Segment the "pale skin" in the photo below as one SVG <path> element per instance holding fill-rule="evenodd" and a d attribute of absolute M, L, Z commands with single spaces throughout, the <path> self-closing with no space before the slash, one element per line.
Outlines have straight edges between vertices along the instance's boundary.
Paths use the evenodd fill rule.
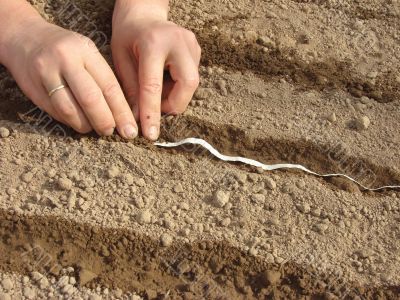
<path fill-rule="evenodd" d="M 116 0 L 112 23 L 112 37 L 111 48 L 117 77 L 113 72 L 94 44 L 90 39 L 45 21 L 26 0 L 0 0 L 0 63 L 6 66 L 26 96 L 36 105 L 48 113 L 57 120 L 71 127 L 78 132 L 83 133 L 95 131 L 102 136 L 113 135 L 115 128 L 123 138 L 132 139 L 138 135 L 138 124 L 140 124 L 143 135 L 150 140 L 157 140 L 160 132 L 161 113 L 179 114 L 185 111 L 199 83 L 198 67 L 200 62 L 201 50 L 193 33 L 168 21 L 168 0 Z M 61 84 L 65 84 L 68 88 L 60 89 L 49 98 L 48 92 Z M 169 81 L 162 78 L 165 70 L 169 71 L 171 77 Z"/>

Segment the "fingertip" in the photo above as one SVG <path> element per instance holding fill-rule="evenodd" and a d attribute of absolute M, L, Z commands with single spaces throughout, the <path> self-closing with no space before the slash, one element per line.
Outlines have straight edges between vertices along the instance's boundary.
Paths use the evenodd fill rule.
<path fill-rule="evenodd" d="M 150 140 L 155 141 L 158 139 L 159 135 L 159 127 L 154 125 L 151 126 L 145 130 L 145 137 Z"/>
<path fill-rule="evenodd" d="M 132 139 L 136 138 L 138 134 L 138 130 L 137 126 L 136 126 L 132 124 L 126 124 L 126 125 L 122 127 L 119 131 L 120 135 L 124 138 L 127 139 Z"/>
<path fill-rule="evenodd" d="M 97 133 L 101 136 L 112 136 L 114 134 L 115 128 L 116 127 L 113 127 L 106 129 L 100 132 Z"/>

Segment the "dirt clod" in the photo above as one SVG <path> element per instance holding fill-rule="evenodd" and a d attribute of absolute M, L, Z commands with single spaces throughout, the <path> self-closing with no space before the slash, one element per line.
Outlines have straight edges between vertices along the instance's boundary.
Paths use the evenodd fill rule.
<path fill-rule="evenodd" d="M 161 239 L 161 243 L 164 247 L 168 247 L 172 245 L 173 241 L 172 235 L 171 237 L 169 234 L 165 233 L 163 235 L 162 233 Z"/>
<path fill-rule="evenodd" d="M 263 46 L 270 48 L 274 48 L 276 47 L 276 43 L 268 37 L 267 36 L 263 36 L 258 38 L 257 42 Z"/>
<path fill-rule="evenodd" d="M 23 294 L 26 298 L 27 299 L 31 300 L 35 298 L 36 297 L 36 293 L 33 289 L 29 287 L 25 287 L 23 291 Z"/>
<path fill-rule="evenodd" d="M 262 272 L 260 276 L 260 278 L 264 287 L 268 287 L 270 285 L 276 285 L 279 281 L 281 277 L 281 273 L 279 271 L 271 270 L 267 270 L 263 272 Z"/>
<path fill-rule="evenodd" d="M 136 217 L 137 222 L 139 222 L 141 224 L 147 224 L 151 223 L 152 217 L 152 215 L 149 210 L 143 210 L 138 213 Z"/>
<path fill-rule="evenodd" d="M 71 190 L 73 186 L 73 182 L 70 179 L 61 177 L 58 181 L 58 185 L 61 190 Z"/>
<path fill-rule="evenodd" d="M 217 207 L 221 208 L 225 206 L 229 201 L 230 197 L 230 194 L 231 193 L 220 190 L 216 190 L 218 191 L 214 192 L 212 199 L 214 205 Z"/>
<path fill-rule="evenodd" d="M 119 176 L 120 172 L 120 170 L 117 166 L 113 165 L 114 166 L 110 166 L 107 171 L 107 176 L 111 179 L 116 177 Z"/>
<path fill-rule="evenodd" d="M 327 116 L 327 120 L 332 123 L 335 123 L 337 120 L 336 114 L 334 112 L 332 113 Z"/>
<path fill-rule="evenodd" d="M 97 274 L 85 268 L 81 268 L 79 272 L 79 281 L 80 285 L 84 286 L 85 285 L 96 278 L 97 276 Z"/>
<path fill-rule="evenodd" d="M 275 190 L 277 186 L 276 182 L 271 178 L 269 178 L 269 177 L 265 179 L 265 185 L 268 189 Z"/>
<path fill-rule="evenodd" d="M 398 191 L 368 192 L 344 178 L 326 179 L 294 170 L 264 171 L 241 164 L 220 161 L 201 148 L 188 145 L 171 149 L 158 148 L 142 138 L 126 142 L 117 135 L 101 139 L 94 133 L 83 135 L 48 119 L 28 101 L 4 67 L 0 67 L 0 127 L 8 129 L 8 138 L 0 138 L 0 282 L 8 278 L 15 284 L 10 291 L 0 286 L 0 291 L 14 299 L 24 298 L 24 288 L 32 288 L 35 299 L 276 299 L 397 299 L 399 294 L 398 221 L 400 205 Z M 170 20 L 195 32 L 202 49 L 200 86 L 184 115 L 163 117 L 160 140 L 168 142 L 190 137 L 203 138 L 223 154 L 250 158 L 267 164 L 296 162 L 318 173 L 343 173 L 374 187 L 400 183 L 399 156 L 400 100 L 399 18 L 395 1 L 299 1 L 170 1 Z M 31 0 L 33 4 L 48 21 L 93 37 L 92 27 L 110 42 L 112 32 L 111 21 L 113 1 L 78 0 L 70 1 Z M 356 133 L 355 119 L 368 115 L 370 125 Z M 98 49 L 108 62 L 112 62 L 110 46 Z M 259 275 L 268 270 L 274 272 L 279 269 L 280 275 Z M 63 13 L 65 9 L 73 9 L 75 14 Z M 60 178 L 70 180 L 59 185 Z M 166 81 L 172 75 L 164 72 Z"/>
<path fill-rule="evenodd" d="M 12 299 L 10 294 L 4 292 L 0 292 L 0 300 L 10 300 Z"/>
<path fill-rule="evenodd" d="M 200 100 L 205 100 L 210 98 L 213 94 L 213 90 L 210 88 L 199 88 L 195 93 L 194 98 Z"/>
<path fill-rule="evenodd" d="M 14 285 L 12 281 L 8 278 L 5 279 L 1 281 L 1 286 L 2 286 L 4 290 L 8 291 L 12 289 L 13 289 Z"/>
<path fill-rule="evenodd" d="M 358 131 L 359 129 L 360 131 L 368 129 L 368 128 L 370 125 L 370 119 L 366 116 L 361 116 L 355 120 L 355 125 Z"/>
<path fill-rule="evenodd" d="M 0 137 L 2 138 L 6 138 L 10 136 L 10 132 L 7 128 L 3 127 L 0 127 Z"/>
<path fill-rule="evenodd" d="M 22 181 L 26 182 L 27 183 L 31 182 L 33 178 L 34 174 L 30 172 L 26 172 L 28 173 L 24 173 L 21 177 Z"/>

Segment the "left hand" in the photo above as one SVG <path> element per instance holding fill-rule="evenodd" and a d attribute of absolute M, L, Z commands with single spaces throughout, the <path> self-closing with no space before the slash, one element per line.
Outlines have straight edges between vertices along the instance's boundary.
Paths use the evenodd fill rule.
<path fill-rule="evenodd" d="M 166 14 L 153 14 L 148 16 L 139 13 L 134 7 L 124 6 L 123 9 L 116 6 L 114 13 L 113 26 L 112 47 L 113 59 L 117 74 L 122 83 L 126 98 L 131 106 L 136 120 L 140 121 L 143 135 L 150 140 L 157 140 L 159 136 L 161 113 L 174 114 L 179 114 L 184 112 L 199 84 L 199 74 L 198 70 L 200 61 L 201 49 L 193 33 L 167 20 Z M 169 71 L 170 76 L 164 76 L 165 70 Z"/>

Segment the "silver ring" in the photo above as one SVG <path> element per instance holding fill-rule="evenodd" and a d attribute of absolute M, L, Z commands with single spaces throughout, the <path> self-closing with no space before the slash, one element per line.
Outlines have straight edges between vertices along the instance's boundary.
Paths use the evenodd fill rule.
<path fill-rule="evenodd" d="M 51 97 L 58 91 L 62 89 L 67 88 L 67 86 L 63 84 L 61 84 L 61 85 L 55 88 L 48 92 L 48 96 Z"/>

